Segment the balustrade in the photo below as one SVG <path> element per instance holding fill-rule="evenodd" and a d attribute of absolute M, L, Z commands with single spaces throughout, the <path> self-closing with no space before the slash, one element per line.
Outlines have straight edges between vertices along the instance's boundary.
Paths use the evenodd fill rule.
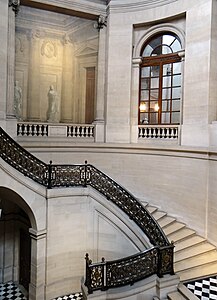
<path fill-rule="evenodd" d="M 171 125 L 165 126 L 167 125 L 155 125 L 157 126 L 151 125 L 140 125 L 138 128 L 138 135 L 139 139 L 157 139 L 172 140 L 176 140 L 178 139 L 179 127 L 177 126 Z"/>

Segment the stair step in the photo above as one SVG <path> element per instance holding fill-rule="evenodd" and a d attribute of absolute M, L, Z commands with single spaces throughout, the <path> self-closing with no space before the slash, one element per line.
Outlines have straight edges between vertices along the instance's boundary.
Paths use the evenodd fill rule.
<path fill-rule="evenodd" d="M 206 241 L 205 238 L 195 235 L 194 235 L 192 236 L 191 236 L 183 240 L 179 241 L 178 240 L 175 244 L 175 252 L 182 251 L 182 250 L 193 246 L 194 245 L 199 245 L 199 244 L 204 242 Z"/>
<path fill-rule="evenodd" d="M 156 221 L 157 220 L 159 223 L 159 219 L 160 219 L 165 216 L 166 216 L 166 213 L 161 211 L 157 211 L 159 210 L 156 211 L 152 214 Z"/>
<path fill-rule="evenodd" d="M 175 252 L 174 257 L 174 261 L 177 262 L 182 260 L 187 259 L 191 257 L 196 256 L 200 254 L 205 253 L 210 251 L 215 250 L 215 246 L 206 242 L 206 243 L 196 245 L 192 245 L 192 246 L 182 250 L 182 251 Z"/>
<path fill-rule="evenodd" d="M 186 299 L 182 294 L 177 291 L 175 292 L 169 293 L 167 296 L 169 300 L 186 300 Z"/>
<path fill-rule="evenodd" d="M 164 229 L 163 227 L 163 231 L 164 231 L 166 235 L 168 235 L 178 231 L 183 228 L 187 226 L 186 225 L 182 223 L 179 222 L 176 222 L 172 223 L 173 224 L 166 226 Z"/>
<path fill-rule="evenodd" d="M 168 239 L 171 241 L 174 241 L 175 244 L 177 241 L 180 241 L 195 234 L 195 231 L 191 229 L 187 228 L 181 228 L 183 229 L 178 230 L 180 231 L 174 232 L 168 235 Z"/>
<path fill-rule="evenodd" d="M 146 205 L 146 209 L 150 212 L 149 213 L 153 214 L 156 210 L 157 212 L 157 207 L 152 206 L 148 205 L 147 207 Z"/>
<path fill-rule="evenodd" d="M 217 264 L 217 252 L 216 250 L 212 250 L 207 253 L 205 253 L 186 259 L 175 263 L 175 272 L 179 272 L 180 271 L 185 270 L 199 266 L 201 266 L 201 267 L 205 264 L 213 262 L 216 262 Z"/>
<path fill-rule="evenodd" d="M 158 221 L 159 225 L 163 228 L 175 222 L 177 220 L 174 218 L 166 215 Z"/>
<path fill-rule="evenodd" d="M 198 300 L 198 296 L 197 298 L 186 286 L 181 283 L 180 283 L 178 287 L 178 291 L 186 298 L 184 299 L 194 300 Z"/>
<path fill-rule="evenodd" d="M 212 275 L 216 275 L 217 271 L 217 262 L 210 262 L 212 263 L 208 263 L 202 266 L 198 266 L 194 268 L 189 269 L 178 272 L 179 277 L 180 275 L 180 279 L 182 282 L 192 280 L 198 278 L 207 277 Z"/>

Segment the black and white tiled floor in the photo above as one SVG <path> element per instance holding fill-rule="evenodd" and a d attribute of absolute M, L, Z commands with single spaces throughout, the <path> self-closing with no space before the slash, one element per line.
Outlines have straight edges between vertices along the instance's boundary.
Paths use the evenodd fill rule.
<path fill-rule="evenodd" d="M 58 297 L 52 300 L 73 300 L 71 299 L 75 300 L 74 299 L 78 300 L 82 300 L 83 299 L 82 294 L 83 293 L 74 293 L 76 294 L 71 294 L 67 296 L 64 296 Z"/>
<path fill-rule="evenodd" d="M 15 283 L 11 282 L 6 282 L 8 283 L 0 283 L 0 300 L 26 300 L 29 299 L 25 296 L 24 295 L 19 287 Z M 65 296 L 58 297 L 52 300 L 82 300 L 82 293 L 74 293 L 76 294 L 72 294 Z"/>
<path fill-rule="evenodd" d="M 201 300 L 217 300 L 217 276 L 213 276 L 211 277 L 205 278 L 198 280 L 185 283 L 186 287 L 197 297 Z"/>
<path fill-rule="evenodd" d="M 7 299 L 14 300 L 27 300 L 27 299 L 24 295 L 21 290 L 17 285 L 12 282 L 7 282 L 9 283 L 3 283 L 5 284 L 0 283 L 0 300 L 9 300 Z"/>

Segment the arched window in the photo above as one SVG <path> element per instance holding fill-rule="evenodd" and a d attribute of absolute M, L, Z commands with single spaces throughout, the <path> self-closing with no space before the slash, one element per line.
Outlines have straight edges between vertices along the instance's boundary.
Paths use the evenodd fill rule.
<path fill-rule="evenodd" d="M 181 57 L 177 54 L 181 49 L 181 44 L 179 38 L 174 34 L 168 32 L 153 37 L 144 45 L 141 52 L 142 60 L 140 71 L 140 84 L 139 107 L 139 124 L 180 124 L 180 109 L 181 87 Z"/>

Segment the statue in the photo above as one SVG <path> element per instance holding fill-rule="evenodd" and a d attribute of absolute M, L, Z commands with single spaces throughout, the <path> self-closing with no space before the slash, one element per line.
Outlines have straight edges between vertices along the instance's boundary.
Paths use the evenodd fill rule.
<path fill-rule="evenodd" d="M 59 106 L 57 92 L 55 90 L 53 85 L 51 85 L 48 92 L 48 104 L 47 117 L 47 121 L 50 122 L 59 122 Z"/>
<path fill-rule="evenodd" d="M 18 120 L 21 120 L 22 116 L 22 89 L 19 85 L 19 82 L 17 81 L 15 81 L 14 94 L 14 111 L 16 116 Z"/>

